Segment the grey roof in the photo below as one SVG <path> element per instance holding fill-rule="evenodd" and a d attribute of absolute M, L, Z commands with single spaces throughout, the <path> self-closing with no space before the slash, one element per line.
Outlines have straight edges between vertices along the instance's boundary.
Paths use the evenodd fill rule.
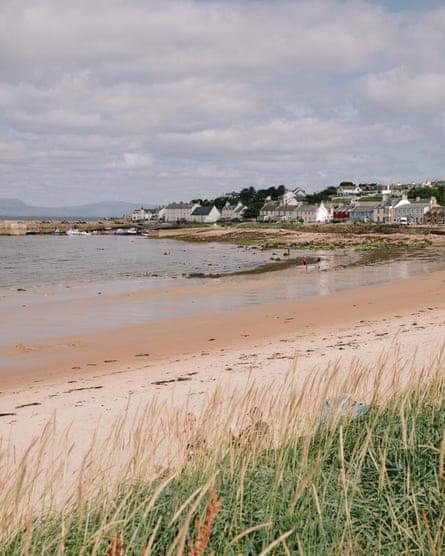
<path fill-rule="evenodd" d="M 306 212 L 314 212 L 318 211 L 319 207 L 318 205 L 312 205 L 306 204 L 308 205 L 301 205 L 299 208 L 298 206 L 298 210 Z"/>
<path fill-rule="evenodd" d="M 174 202 L 169 204 L 165 207 L 168 209 L 191 209 L 194 205 L 195 204 L 189 203 L 174 203 Z"/>
<path fill-rule="evenodd" d="M 349 211 L 352 213 L 368 213 L 374 210 L 377 206 L 378 205 L 374 205 L 372 206 L 358 206 L 354 207 Z"/>
<path fill-rule="evenodd" d="M 265 203 L 261 209 L 262 210 L 276 210 L 279 205 L 279 202 L 275 201 L 269 201 Z"/>
<path fill-rule="evenodd" d="M 212 206 L 205 206 L 203 207 L 199 206 L 194 209 L 191 214 L 193 216 L 205 216 L 209 215 L 214 207 Z"/>

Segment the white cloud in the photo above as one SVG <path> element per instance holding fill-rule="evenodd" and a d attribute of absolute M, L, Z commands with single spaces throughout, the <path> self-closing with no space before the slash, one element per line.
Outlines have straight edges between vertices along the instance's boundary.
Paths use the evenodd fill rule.
<path fill-rule="evenodd" d="M 208 197 L 250 185 L 300 184 L 312 190 L 355 175 L 375 181 L 398 173 L 398 180 L 415 180 L 442 173 L 436 143 L 443 135 L 445 84 L 444 39 L 445 10 L 440 7 L 390 11 L 391 4 L 377 6 L 370 0 L 285 0 L 200 2 L 196 0 L 105 0 L 72 2 L 67 0 L 5 0 L 0 8 L 0 101 L 0 197 L 12 194 L 28 202 L 57 205 L 126 197 L 143 202 L 166 202 L 177 198 Z"/>
<path fill-rule="evenodd" d="M 445 109 L 445 73 L 419 73 L 414 75 L 405 67 L 392 69 L 382 74 L 366 76 L 359 87 L 362 96 L 362 100 L 369 109 L 397 116 L 404 115 L 408 117 L 414 114 L 422 113 L 433 115 Z"/>

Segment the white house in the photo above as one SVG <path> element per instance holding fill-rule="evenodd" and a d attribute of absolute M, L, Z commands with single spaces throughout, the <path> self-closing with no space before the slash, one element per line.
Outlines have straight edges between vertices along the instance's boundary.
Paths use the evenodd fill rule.
<path fill-rule="evenodd" d="M 362 193 L 362 189 L 358 185 L 352 184 L 350 185 L 343 185 L 338 187 L 337 190 L 337 196 L 340 197 L 354 197 L 358 196 Z"/>
<path fill-rule="evenodd" d="M 434 196 L 427 200 L 420 200 L 401 202 L 394 207 L 394 223 L 420 224 L 424 224 L 424 215 L 433 207 L 437 206 L 437 201 Z"/>
<path fill-rule="evenodd" d="M 307 196 L 307 194 L 305 190 L 304 191 L 301 187 L 297 187 L 292 190 L 292 193 L 296 201 L 299 202 L 304 201 L 304 200 Z"/>
<path fill-rule="evenodd" d="M 281 204 L 285 205 L 289 205 L 296 206 L 301 202 L 297 199 L 297 195 L 295 191 L 292 191 L 288 190 L 282 195 L 281 200 Z"/>
<path fill-rule="evenodd" d="M 290 222 L 303 221 L 304 223 L 327 222 L 332 221 L 332 206 L 326 207 L 323 202 L 319 205 L 297 204 L 299 205 L 288 205 L 273 201 L 269 201 L 264 204 L 260 211 L 258 220 L 265 222 Z"/>
<path fill-rule="evenodd" d="M 178 203 L 171 203 L 159 211 L 159 218 L 167 222 L 185 222 L 191 220 L 191 215 L 194 209 L 200 206 L 198 203 L 185 203 L 182 202 Z"/>
<path fill-rule="evenodd" d="M 221 217 L 228 220 L 231 220 L 235 218 L 241 218 L 247 207 L 240 202 L 237 203 L 237 205 L 231 205 L 228 201 L 221 211 Z"/>
<path fill-rule="evenodd" d="M 151 209 L 146 209 L 142 207 L 140 209 L 136 209 L 132 212 L 131 219 L 133 222 L 148 221 L 149 221 L 155 218 L 157 213 L 155 210 Z"/>
<path fill-rule="evenodd" d="M 331 221 L 333 217 L 333 211 L 332 207 L 327 208 L 324 203 L 325 202 L 321 201 L 317 213 L 316 218 L 316 222 L 325 223 L 327 223 Z"/>
<path fill-rule="evenodd" d="M 194 222 L 207 223 L 211 223 L 216 222 L 220 217 L 221 219 L 221 214 L 219 210 L 214 206 L 196 206 L 190 216 L 190 220 Z"/>

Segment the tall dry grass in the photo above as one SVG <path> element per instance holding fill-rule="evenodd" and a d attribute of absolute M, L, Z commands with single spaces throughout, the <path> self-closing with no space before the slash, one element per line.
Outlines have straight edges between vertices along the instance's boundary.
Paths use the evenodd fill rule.
<path fill-rule="evenodd" d="M 296 360 L 283 383 L 264 388 L 252 377 L 246 390 L 216 388 L 194 421 L 187 406 L 178 410 L 154 402 L 136 411 L 127 411 L 113 426 L 104 442 L 93 437 L 79 467 L 73 472 L 68 463 L 73 448 L 69 430 L 60 432 L 54 419 L 17 461 L 4 444 L 0 449 L 2 504 L 0 508 L 0 538 L 3 554 L 120 554 L 253 554 L 401 554 L 440 554 L 445 547 L 444 520 L 445 398 L 443 380 L 444 364 L 442 351 L 434 357 L 429 367 L 416 369 L 416 362 L 381 358 L 375 370 L 355 363 L 347 370 L 341 368 L 341 362 L 315 372 L 301 385 Z M 323 421 L 324 401 L 341 396 L 367 404 L 367 412 L 357 419 L 334 412 Z M 247 430 L 251 407 L 262 408 L 262 417 L 269 425 L 268 434 L 261 438 L 233 437 L 233 430 Z"/>

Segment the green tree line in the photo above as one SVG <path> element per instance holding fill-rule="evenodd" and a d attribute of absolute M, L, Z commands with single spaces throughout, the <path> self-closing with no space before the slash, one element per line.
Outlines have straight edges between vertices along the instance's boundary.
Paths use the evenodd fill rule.
<path fill-rule="evenodd" d="M 260 210 L 268 197 L 272 200 L 277 200 L 285 193 L 286 189 L 284 185 L 280 185 L 276 187 L 274 186 L 264 189 L 257 190 L 252 186 L 243 189 L 238 193 L 234 192 L 229 195 L 219 197 L 213 200 L 203 199 L 193 199 L 192 202 L 201 204 L 201 206 L 210 206 L 215 205 L 220 211 L 227 203 L 235 205 L 239 202 L 243 203 L 247 208 L 243 216 L 246 218 L 256 218 L 259 214 Z"/>

